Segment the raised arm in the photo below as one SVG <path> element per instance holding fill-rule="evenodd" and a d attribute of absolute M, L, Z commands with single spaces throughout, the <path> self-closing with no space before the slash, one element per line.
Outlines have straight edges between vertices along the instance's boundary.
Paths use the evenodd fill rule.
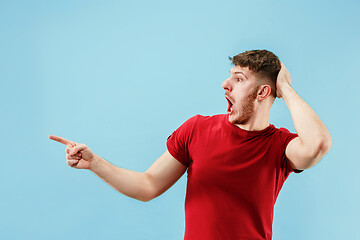
<path fill-rule="evenodd" d="M 290 75 L 282 62 L 281 64 L 281 69 L 278 75 L 277 82 L 277 95 L 279 98 L 283 98 L 291 114 L 298 137 L 293 139 L 287 146 L 285 153 L 291 164 L 294 169 L 306 169 L 311 167 L 318 163 L 323 156 L 331 149 L 332 141 L 329 131 L 314 111 L 295 91 L 291 86 L 291 80 Z"/>
<path fill-rule="evenodd" d="M 66 157 L 68 165 L 74 168 L 81 169 L 89 169 L 115 189 L 126 196 L 142 201 L 147 202 L 160 195 L 173 185 L 184 173 L 186 171 L 186 167 L 172 157 L 167 150 L 160 158 L 156 160 L 150 168 L 144 173 L 121 168 L 114 165 L 95 154 L 84 144 L 79 144 L 63 138 L 51 135 L 49 138 L 59 142 L 68 146 L 65 150 L 67 154 Z"/>

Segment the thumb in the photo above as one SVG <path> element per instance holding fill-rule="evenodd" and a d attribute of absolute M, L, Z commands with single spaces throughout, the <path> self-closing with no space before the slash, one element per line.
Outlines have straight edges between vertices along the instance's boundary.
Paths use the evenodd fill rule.
<path fill-rule="evenodd" d="M 73 148 L 71 149 L 69 154 L 72 155 L 74 155 L 79 152 L 84 150 L 88 147 L 84 144 L 79 144 L 77 145 Z"/>

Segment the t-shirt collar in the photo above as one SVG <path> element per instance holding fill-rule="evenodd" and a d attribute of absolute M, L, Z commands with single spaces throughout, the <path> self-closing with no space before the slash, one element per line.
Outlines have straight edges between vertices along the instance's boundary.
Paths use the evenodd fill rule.
<path fill-rule="evenodd" d="M 240 128 L 233 124 L 229 122 L 229 114 L 227 113 L 228 114 L 224 114 L 224 117 L 225 125 L 229 127 L 234 133 L 244 136 L 264 135 L 265 135 L 273 130 L 276 127 L 272 124 L 268 124 L 270 125 L 264 129 L 255 131 L 250 131 L 243 129 Z"/>

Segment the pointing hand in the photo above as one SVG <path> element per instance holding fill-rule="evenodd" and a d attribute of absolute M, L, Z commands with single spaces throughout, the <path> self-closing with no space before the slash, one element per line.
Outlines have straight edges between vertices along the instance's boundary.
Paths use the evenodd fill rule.
<path fill-rule="evenodd" d="M 90 169 L 92 163 L 95 155 L 85 144 L 79 144 L 61 137 L 51 135 L 50 134 L 49 139 L 56 141 L 65 145 L 68 146 L 65 150 L 66 154 L 67 152 L 66 159 L 67 159 L 66 163 L 70 166 L 74 168 L 81 169 Z"/>

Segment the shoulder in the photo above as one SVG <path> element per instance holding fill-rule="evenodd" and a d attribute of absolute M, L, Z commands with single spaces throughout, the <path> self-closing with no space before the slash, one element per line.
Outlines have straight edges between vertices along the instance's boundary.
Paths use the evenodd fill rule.
<path fill-rule="evenodd" d="M 303 167 L 297 160 L 298 158 L 297 153 L 302 151 L 301 149 L 299 138 L 297 133 L 293 133 L 291 132 L 287 129 L 283 127 L 282 127 L 278 129 L 278 130 L 280 141 L 281 146 L 284 153 L 284 162 L 287 166 L 290 171 L 294 171 L 295 173 L 299 173 L 303 171 Z"/>
<path fill-rule="evenodd" d="M 299 134 L 290 132 L 287 128 L 283 127 L 276 128 L 278 127 L 273 126 L 274 132 L 276 133 L 275 135 L 278 139 L 281 146 L 282 146 L 283 150 L 285 150 L 285 149 L 289 143 L 290 142 L 297 137 L 299 136 L 297 135 Z"/>
<path fill-rule="evenodd" d="M 280 127 L 278 128 L 274 126 L 273 127 L 275 131 L 276 132 L 278 133 L 280 137 L 285 137 L 285 138 L 289 136 L 298 135 L 295 133 L 290 132 L 287 128 L 283 127 Z"/>

